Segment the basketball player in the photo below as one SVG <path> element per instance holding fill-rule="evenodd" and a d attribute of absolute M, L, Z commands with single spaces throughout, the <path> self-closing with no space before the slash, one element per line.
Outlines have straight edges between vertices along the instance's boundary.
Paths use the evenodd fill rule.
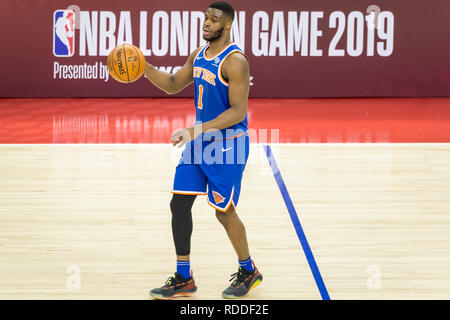
<path fill-rule="evenodd" d="M 178 130 L 170 137 L 173 145 L 187 145 L 176 169 L 170 206 L 172 214 L 172 230 L 177 258 L 177 270 L 174 276 L 169 278 L 163 286 L 150 291 L 150 295 L 156 299 L 170 299 L 177 296 L 190 296 L 197 290 L 190 267 L 190 241 L 193 228 L 191 210 L 197 195 L 207 195 L 207 201 L 215 210 L 216 217 L 225 229 L 237 255 L 239 264 L 238 271 L 231 276 L 232 284 L 221 293 L 224 298 L 241 298 L 262 281 L 262 277 L 250 256 L 245 228 L 236 212 L 242 177 L 249 151 L 249 138 L 247 132 L 247 110 L 249 87 L 249 66 L 246 57 L 238 46 L 230 41 L 230 32 L 234 16 L 234 10 L 228 3 L 220 1 L 211 4 L 206 11 L 203 27 L 203 38 L 207 41 L 206 45 L 193 51 L 184 66 L 173 75 L 160 71 L 147 62 L 145 76 L 157 87 L 169 94 L 176 94 L 194 81 L 196 116 L 195 126 Z M 217 160 L 213 164 L 204 157 L 211 150 L 210 156 Z"/>

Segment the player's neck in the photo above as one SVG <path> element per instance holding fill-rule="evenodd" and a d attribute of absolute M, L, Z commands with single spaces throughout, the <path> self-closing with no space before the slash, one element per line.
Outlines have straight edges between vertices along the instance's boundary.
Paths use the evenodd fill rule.
<path fill-rule="evenodd" d="M 209 58 L 213 57 L 218 54 L 226 47 L 231 43 L 232 43 L 229 37 L 225 39 L 218 39 L 212 42 L 210 42 L 208 48 L 207 53 L 207 57 Z"/>

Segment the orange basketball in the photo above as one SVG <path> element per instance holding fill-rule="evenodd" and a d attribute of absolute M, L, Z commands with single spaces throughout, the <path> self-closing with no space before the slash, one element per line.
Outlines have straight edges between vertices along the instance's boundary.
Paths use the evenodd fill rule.
<path fill-rule="evenodd" d="M 128 44 L 124 43 L 114 48 L 110 53 L 107 60 L 107 64 L 109 72 L 112 77 L 119 82 L 124 83 L 131 83 L 139 79 L 143 75 L 146 63 L 145 57 L 139 48 L 133 45 Z"/>

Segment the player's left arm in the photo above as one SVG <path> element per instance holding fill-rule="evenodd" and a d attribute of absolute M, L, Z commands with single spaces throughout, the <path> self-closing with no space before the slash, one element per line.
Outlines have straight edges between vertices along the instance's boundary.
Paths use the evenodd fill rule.
<path fill-rule="evenodd" d="M 249 66 L 248 61 L 244 55 L 240 53 L 233 53 L 226 59 L 222 68 L 223 75 L 228 81 L 229 97 L 230 107 L 214 119 L 197 126 L 183 129 L 173 134 L 171 140 L 174 145 L 187 143 L 203 132 L 210 130 L 221 130 L 229 127 L 244 120 L 247 113 L 250 83 Z M 180 132 L 185 129 L 185 132 Z M 190 139 L 185 136 L 190 136 Z"/>
<path fill-rule="evenodd" d="M 213 120 L 203 123 L 202 128 L 203 132 L 213 129 L 214 130 L 218 130 L 230 127 L 231 126 L 244 120 L 247 113 L 248 103 L 248 99 L 250 84 L 249 66 L 248 61 L 244 55 L 240 53 L 233 53 L 226 59 L 222 68 L 223 75 L 228 81 L 229 96 L 230 108 L 225 111 Z"/>

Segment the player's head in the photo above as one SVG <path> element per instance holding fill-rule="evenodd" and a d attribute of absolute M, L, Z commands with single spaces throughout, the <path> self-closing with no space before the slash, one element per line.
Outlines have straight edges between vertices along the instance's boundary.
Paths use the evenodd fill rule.
<path fill-rule="evenodd" d="M 222 37 L 228 38 L 230 33 L 232 22 L 233 22 L 235 13 L 233 7 L 229 4 L 223 1 L 218 1 L 210 4 L 208 8 L 205 13 L 205 20 L 203 26 L 203 39 L 209 42 L 212 42 Z"/>

